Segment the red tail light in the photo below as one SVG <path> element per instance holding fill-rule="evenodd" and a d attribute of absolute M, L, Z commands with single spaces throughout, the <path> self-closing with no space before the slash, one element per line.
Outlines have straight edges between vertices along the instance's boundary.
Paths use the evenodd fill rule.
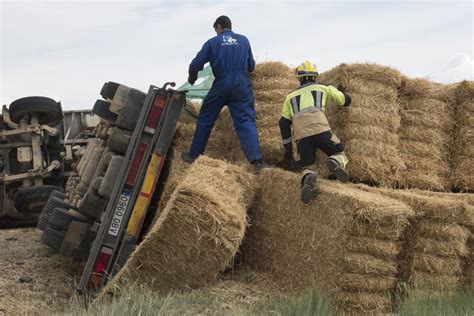
<path fill-rule="evenodd" d="M 133 159 L 127 178 L 126 183 L 131 186 L 135 184 L 136 178 L 143 158 L 146 150 L 148 146 L 145 142 L 140 142 L 139 147 L 138 145 L 137 151 Z"/>
<path fill-rule="evenodd" d="M 101 251 L 97 259 L 92 273 L 90 279 L 90 284 L 96 287 L 98 287 L 102 284 L 103 276 L 104 278 L 104 273 L 107 267 L 112 254 L 112 249 L 107 247 L 102 247 Z"/>
<path fill-rule="evenodd" d="M 148 119 L 146 124 L 145 131 L 150 133 L 154 133 L 157 126 L 163 109 L 166 103 L 166 96 L 161 95 L 157 95 L 155 98 L 153 105 L 150 111 Z"/>

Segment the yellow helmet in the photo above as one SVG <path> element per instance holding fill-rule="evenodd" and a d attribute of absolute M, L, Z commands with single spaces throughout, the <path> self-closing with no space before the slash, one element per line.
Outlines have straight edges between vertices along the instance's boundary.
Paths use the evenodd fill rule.
<path fill-rule="evenodd" d="M 315 64 L 314 64 L 309 61 L 305 61 L 296 68 L 296 76 L 300 78 L 303 77 L 319 76 L 318 75 L 318 71 Z"/>

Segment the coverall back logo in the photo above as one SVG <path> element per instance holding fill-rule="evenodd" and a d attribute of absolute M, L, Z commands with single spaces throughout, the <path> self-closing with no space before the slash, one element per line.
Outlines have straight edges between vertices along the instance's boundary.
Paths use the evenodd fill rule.
<path fill-rule="evenodd" d="M 236 39 L 235 39 L 231 36 L 223 36 L 222 39 L 223 37 L 223 43 L 222 41 L 221 45 L 239 45 Z"/>

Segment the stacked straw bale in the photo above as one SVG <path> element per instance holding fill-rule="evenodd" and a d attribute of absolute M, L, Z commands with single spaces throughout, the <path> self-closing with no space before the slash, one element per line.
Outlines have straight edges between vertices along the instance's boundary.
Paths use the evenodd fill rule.
<path fill-rule="evenodd" d="M 254 196 L 256 182 L 254 176 L 243 168 L 231 165 L 225 162 L 205 157 L 201 157 L 189 168 L 185 177 L 177 186 L 166 206 L 143 241 L 135 250 L 125 265 L 104 291 L 104 293 L 120 291 L 120 287 L 124 282 L 131 281 L 161 292 L 199 287 L 216 282 L 219 274 L 230 264 L 240 245 L 246 229 L 246 211 Z"/>
<path fill-rule="evenodd" d="M 260 176 L 261 191 L 250 214 L 250 225 L 241 252 L 244 266 L 270 273 L 282 289 L 291 292 L 299 292 L 307 287 L 316 286 L 332 299 L 335 304 L 346 311 L 355 312 L 380 312 L 389 311 L 392 305 L 391 291 L 396 287 L 398 268 L 397 257 L 400 252 L 401 244 L 400 240 L 409 218 L 413 213 L 405 204 L 384 196 L 362 191 L 350 185 L 344 185 L 337 182 L 322 180 L 318 182 L 318 195 L 310 205 L 304 205 L 300 200 L 299 175 L 279 169 L 264 169 Z"/>
<path fill-rule="evenodd" d="M 468 192 L 474 191 L 474 118 L 474 81 L 463 81 L 458 86 L 456 94 L 457 104 L 455 116 L 456 122 L 455 140 L 453 146 L 453 158 L 452 183 L 455 189 Z"/>
<path fill-rule="evenodd" d="M 398 130 L 400 126 L 400 116 L 398 112 L 397 95 L 397 89 L 401 84 L 401 74 L 397 71 L 388 67 L 372 64 L 342 64 L 321 74 L 319 81 L 323 84 L 332 85 L 336 87 L 342 83 L 346 88 L 346 92 L 352 97 L 352 105 L 348 108 L 340 108 L 336 106 L 327 106 L 326 112 L 331 126 L 336 135 L 346 144 L 346 152 L 350 161 L 348 171 L 353 180 L 389 186 L 393 185 L 400 171 L 404 170 L 405 166 L 398 153 Z M 324 159 L 324 155 L 320 155 L 320 159 Z"/>
<path fill-rule="evenodd" d="M 404 236 L 404 245 L 400 258 L 400 281 L 405 282 L 414 288 L 431 293 L 453 291 L 466 282 L 465 277 L 472 268 L 465 263 L 471 254 L 470 241 L 471 233 L 470 228 L 474 226 L 474 206 L 467 203 L 465 199 L 446 194 L 439 194 L 427 191 L 410 191 L 370 188 L 366 186 L 358 186 L 371 192 L 378 192 L 399 200 L 412 207 L 416 215 L 410 219 L 410 225 Z"/>
<path fill-rule="evenodd" d="M 412 79 L 404 77 L 402 83 L 399 101 L 400 105 L 401 125 L 399 133 L 399 151 L 406 167 L 400 174 L 398 182 L 399 186 L 405 188 L 417 188 L 444 191 L 450 189 L 450 150 L 453 137 L 455 99 L 454 86 L 436 84 L 424 79 Z"/>
<path fill-rule="evenodd" d="M 286 65 L 280 62 L 265 62 L 257 64 L 256 68 L 252 75 L 253 86 L 255 95 L 255 106 L 257 117 L 257 125 L 261 147 L 262 154 L 265 160 L 272 164 L 279 165 L 283 154 L 283 147 L 278 122 L 281 116 L 281 112 L 284 101 L 287 95 L 298 87 L 299 83 L 293 71 Z"/>

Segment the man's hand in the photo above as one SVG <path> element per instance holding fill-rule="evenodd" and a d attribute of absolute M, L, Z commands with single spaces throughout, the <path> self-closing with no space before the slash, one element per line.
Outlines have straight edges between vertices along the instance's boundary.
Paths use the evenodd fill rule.
<path fill-rule="evenodd" d="M 188 76 L 188 83 L 192 85 L 194 85 L 195 81 L 196 83 L 197 77 L 192 76 Z"/>
<path fill-rule="evenodd" d="M 345 83 L 339 83 L 337 87 L 337 89 L 341 92 L 345 93 L 346 89 L 345 85 L 343 84 Z"/>

